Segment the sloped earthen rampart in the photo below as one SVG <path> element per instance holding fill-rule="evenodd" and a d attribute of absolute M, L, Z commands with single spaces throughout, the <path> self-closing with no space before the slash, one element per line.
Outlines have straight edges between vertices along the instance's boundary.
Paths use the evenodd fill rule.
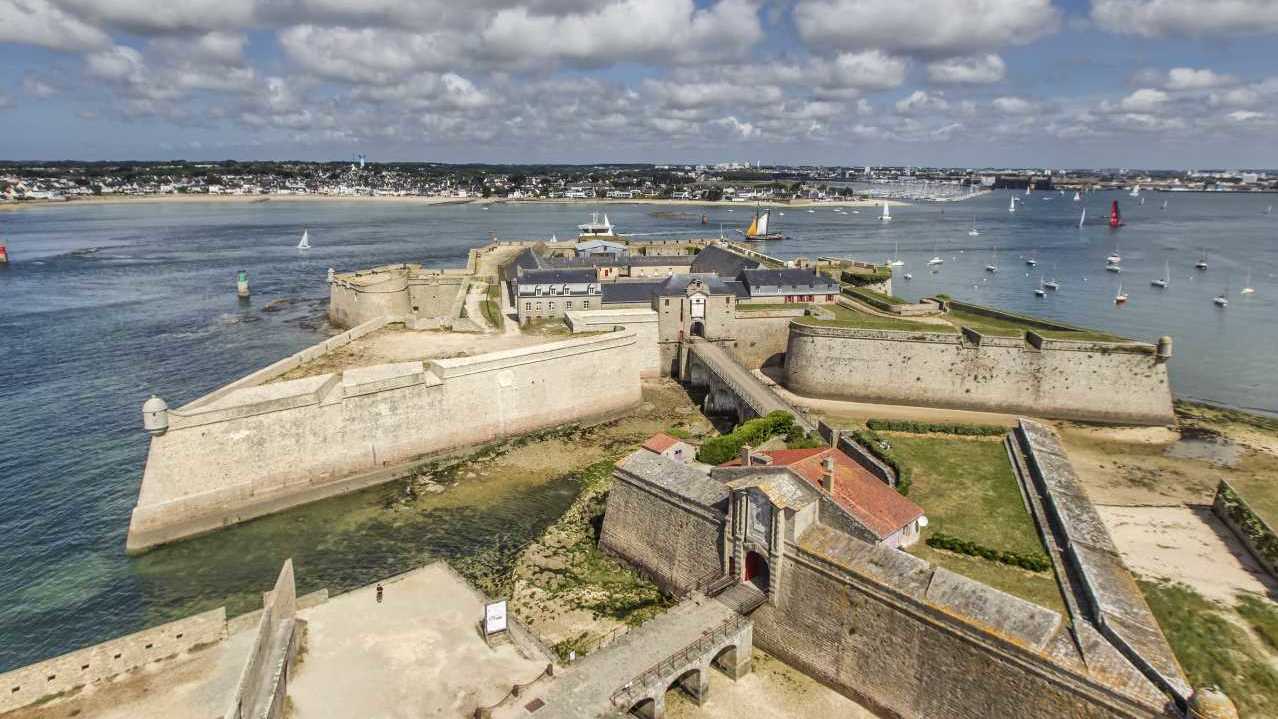
<path fill-rule="evenodd" d="M 923 405 L 1114 423 L 1167 424 L 1174 420 L 1166 362 L 1159 358 L 1153 345 L 1131 342 L 1079 342 L 1032 336 L 1033 342 L 1016 337 L 990 336 L 968 331 L 957 334 L 815 326 L 792 322 L 786 353 L 786 388 L 806 396 L 892 404 Z"/>
<path fill-rule="evenodd" d="M 168 429 L 152 438 L 139 497 L 130 525 L 128 549 L 136 551 L 293 506 L 391 479 L 390 468 L 426 455 L 455 450 L 568 423 L 597 421 L 626 412 L 640 402 L 640 360 L 633 331 L 621 331 L 469 357 L 373 366 L 241 389 L 208 403 L 168 411 Z"/>

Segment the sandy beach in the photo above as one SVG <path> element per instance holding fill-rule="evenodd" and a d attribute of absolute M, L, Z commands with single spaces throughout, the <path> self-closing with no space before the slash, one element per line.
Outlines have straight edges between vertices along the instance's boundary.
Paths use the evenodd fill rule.
<path fill-rule="evenodd" d="M 281 203 L 304 202 L 357 202 L 400 203 L 424 205 L 474 204 L 487 205 L 546 204 L 569 204 L 590 207 L 609 205 L 648 205 L 702 207 L 726 207 L 807 208 L 877 207 L 885 202 L 891 206 L 908 206 L 906 202 L 891 200 L 868 200 L 822 201 L 797 200 L 792 202 L 717 202 L 694 200 L 641 199 L 517 199 L 495 198 L 460 198 L 448 196 L 376 196 L 354 195 L 245 195 L 168 194 L 164 195 L 111 195 L 86 197 L 64 200 L 42 200 L 0 201 L 0 211 L 12 211 L 26 208 L 95 205 L 167 203 Z"/>

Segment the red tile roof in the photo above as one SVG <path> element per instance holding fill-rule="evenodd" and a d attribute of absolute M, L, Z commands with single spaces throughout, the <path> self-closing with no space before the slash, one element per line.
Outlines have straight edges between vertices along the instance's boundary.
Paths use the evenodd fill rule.
<path fill-rule="evenodd" d="M 677 443 L 683 441 L 670 435 L 663 433 L 659 433 L 654 435 L 644 442 L 642 446 L 643 448 L 658 454 L 662 453 Z"/>
<path fill-rule="evenodd" d="M 770 457 L 772 467 L 782 466 L 820 488 L 823 471 L 821 464 L 826 457 L 832 457 L 835 462 L 833 487 L 831 494 L 834 501 L 882 539 L 924 515 L 923 509 L 878 479 L 842 452 L 828 447 L 824 448 L 764 451 L 756 453 Z M 720 466 L 741 466 L 739 457 Z"/>

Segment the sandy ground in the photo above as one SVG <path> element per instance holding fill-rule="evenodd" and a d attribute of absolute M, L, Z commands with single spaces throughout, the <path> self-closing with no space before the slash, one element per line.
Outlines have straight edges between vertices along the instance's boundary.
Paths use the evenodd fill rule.
<path fill-rule="evenodd" d="M 271 381 L 278 382 L 348 369 L 379 364 L 468 356 L 568 339 L 566 336 L 548 336 L 531 333 L 468 333 L 437 331 L 415 331 L 394 327 L 388 327 L 369 334 L 344 347 L 282 375 Z"/>
<path fill-rule="evenodd" d="M 434 564 L 385 582 L 384 601 L 376 602 L 375 587 L 364 587 L 298 613 L 308 623 L 304 657 L 290 678 L 288 695 L 293 717 L 375 717 L 470 716 L 476 707 L 491 705 L 502 698 L 513 682 L 526 682 L 539 675 L 546 663 L 543 659 L 523 657 L 512 643 L 489 648 L 475 627 L 484 613 L 481 599 L 440 564 Z"/>
<path fill-rule="evenodd" d="M 1131 507 L 1102 505 L 1097 507 L 1130 569 L 1143 577 L 1165 579 L 1184 583 L 1194 588 L 1206 597 L 1231 605 L 1236 594 L 1243 592 L 1278 598 L 1278 584 L 1268 577 L 1230 531 L 1205 507 Z"/>
<path fill-rule="evenodd" d="M 719 671 L 711 670 L 709 696 L 700 708 L 685 694 L 679 691 L 668 692 L 666 698 L 666 719 L 738 719 L 742 717 L 753 719 L 791 719 L 795 717 L 855 719 L 872 719 L 875 715 L 846 697 L 817 682 L 760 650 L 756 649 L 753 655 L 753 669 L 750 674 L 735 682 Z"/>

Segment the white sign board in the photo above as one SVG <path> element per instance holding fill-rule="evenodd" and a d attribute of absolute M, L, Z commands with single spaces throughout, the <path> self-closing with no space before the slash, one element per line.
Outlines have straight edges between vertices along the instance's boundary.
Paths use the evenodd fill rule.
<path fill-rule="evenodd" d="M 485 609 L 484 628 L 485 634 L 489 635 L 505 631 L 507 630 L 507 602 L 504 600 L 486 604 Z"/>

